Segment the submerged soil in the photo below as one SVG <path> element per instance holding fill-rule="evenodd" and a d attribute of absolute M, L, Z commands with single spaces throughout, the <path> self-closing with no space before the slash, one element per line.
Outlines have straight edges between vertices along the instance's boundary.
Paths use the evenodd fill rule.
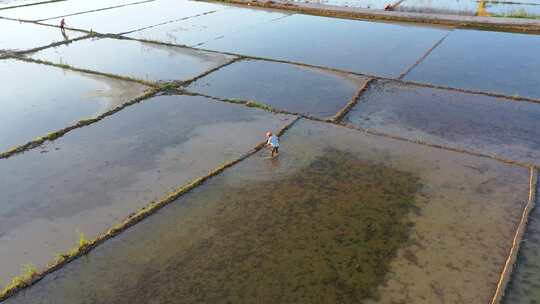
<path fill-rule="evenodd" d="M 406 215 L 414 209 L 415 197 L 420 188 L 419 177 L 388 166 L 358 159 L 352 154 L 328 148 L 295 172 L 245 180 L 246 176 L 253 176 L 279 165 L 256 156 L 249 159 L 233 172 L 213 179 L 119 237 L 108 242 L 85 258 L 76 261 L 7 303 L 30 303 L 38 297 L 46 303 L 263 303 L 357 303 L 367 298 L 377 298 L 376 288 L 384 282 L 390 262 L 400 248 L 405 246 L 410 225 Z"/>
<path fill-rule="evenodd" d="M 356 303 L 364 298 L 376 296 L 376 289 L 384 280 L 390 260 L 395 256 L 397 249 L 406 243 L 408 226 L 405 216 L 414 204 L 414 197 L 419 187 L 418 178 L 382 165 L 377 165 L 356 159 L 353 155 L 336 150 L 329 150 L 306 167 L 286 178 L 268 182 L 256 182 L 233 188 L 226 188 L 221 183 L 208 190 L 212 193 L 207 199 L 220 201 L 220 207 L 207 217 L 212 233 L 210 237 L 195 234 L 191 246 L 185 246 L 170 262 L 165 272 L 147 267 L 136 286 L 138 297 L 146 302 L 156 298 L 180 298 L 187 303 L 214 303 L 226 299 L 231 303 L 252 302 L 281 303 L 315 302 Z M 120 293 L 132 293 L 128 288 Z M 148 282 L 159 282 L 158 286 Z"/>

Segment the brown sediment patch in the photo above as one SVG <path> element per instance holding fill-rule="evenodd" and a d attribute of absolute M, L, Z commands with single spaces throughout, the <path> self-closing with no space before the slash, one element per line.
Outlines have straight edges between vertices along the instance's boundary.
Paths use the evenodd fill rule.
<path fill-rule="evenodd" d="M 508 257 L 502 269 L 493 297 L 490 302 L 492 304 L 500 304 L 503 298 L 505 289 L 511 278 L 512 272 L 516 262 L 520 246 L 521 241 L 525 232 L 530 212 L 535 207 L 536 197 L 536 191 L 538 184 L 538 169 L 534 167 L 530 167 L 530 188 L 528 201 L 524 209 L 518 226 L 509 251 Z"/>
<path fill-rule="evenodd" d="M 52 66 L 84 73 L 92 74 L 109 77 L 118 79 L 123 80 L 137 82 L 142 84 L 148 86 L 158 89 L 161 86 L 156 82 L 150 81 L 133 78 L 131 77 L 118 75 L 80 68 L 74 67 L 67 64 L 59 64 L 47 61 L 25 57 L 17 56 L 16 59 L 23 61 L 30 62 Z"/>
<path fill-rule="evenodd" d="M 214 303 L 218 299 L 225 299 L 233 303 L 240 302 L 283 303 L 357 303 L 368 298 L 377 298 L 377 287 L 385 282 L 390 263 L 399 249 L 406 247 L 410 225 L 407 216 L 415 204 L 415 197 L 421 187 L 420 178 L 411 173 L 386 165 L 359 158 L 356 154 L 326 147 L 305 165 L 283 177 L 266 180 L 251 180 L 232 182 L 229 175 L 211 181 L 203 187 L 181 199 L 179 205 L 188 205 L 177 219 L 184 230 L 193 230 L 193 236 L 184 242 L 175 239 L 175 257 L 163 262 L 166 268 L 156 272 L 152 262 L 142 267 L 144 274 L 136 271 L 136 292 L 121 283 L 115 287 L 120 295 L 125 294 L 127 298 L 137 295 L 138 302 L 149 301 L 152 294 L 163 292 L 158 301 L 176 298 L 182 303 Z M 262 164 L 256 156 L 230 171 L 245 177 Z M 209 228 L 200 227 L 205 225 L 200 221 L 210 221 Z M 145 284 L 145 279 L 150 279 L 153 284 Z"/>
<path fill-rule="evenodd" d="M 8 158 L 16 154 L 21 153 L 39 146 L 48 141 L 53 141 L 73 130 L 92 124 L 112 115 L 121 110 L 127 107 L 145 100 L 155 95 L 160 91 L 157 89 L 151 89 L 139 97 L 129 101 L 119 106 L 96 117 L 87 119 L 79 120 L 76 124 L 72 125 L 60 130 L 52 132 L 44 136 L 35 139 L 27 143 L 13 148 L 5 152 L 0 153 L 0 159 Z"/>
<path fill-rule="evenodd" d="M 368 78 L 367 80 L 360 88 L 346 105 L 346 106 L 337 113 L 334 117 L 330 119 L 330 122 L 337 123 L 339 123 L 356 104 L 357 104 L 358 100 L 364 92 L 368 89 L 370 84 L 376 79 L 373 78 Z"/>
<path fill-rule="evenodd" d="M 467 28 L 526 33 L 540 33 L 540 22 L 534 22 L 537 20 L 527 20 L 527 22 L 521 22 L 514 20 L 504 22 L 497 17 L 487 17 L 465 16 L 449 15 L 427 14 L 409 13 L 405 12 L 350 8 L 320 5 L 301 4 L 303 3 L 294 4 L 275 1 L 226 0 L 210 1 L 211 2 L 220 2 L 266 8 L 277 9 L 312 15 L 352 19 L 359 19 L 381 21 L 387 21 L 417 23 Z"/>
<path fill-rule="evenodd" d="M 163 197 L 158 201 L 152 201 L 146 206 L 128 216 L 121 222 L 115 225 L 107 231 L 91 240 L 87 240 L 79 243 L 79 246 L 74 248 L 67 253 L 58 255 L 56 260 L 47 265 L 45 269 L 40 271 L 33 271 L 30 275 L 26 274 L 19 278 L 15 278 L 10 286 L 0 292 L 0 302 L 4 301 L 18 292 L 38 282 L 47 275 L 61 268 L 70 262 L 86 254 L 105 241 L 114 237 L 130 227 L 141 221 L 177 199 L 186 193 L 199 186 L 212 177 L 218 175 L 226 169 L 238 163 L 259 151 L 264 147 L 265 142 L 261 142 L 250 151 L 240 157 L 221 166 L 211 171 L 206 175 L 198 178 L 190 183 L 179 188 Z M 297 117 L 282 127 L 276 134 L 281 136 L 301 118 Z M 152 95 L 157 92 L 153 91 Z"/>

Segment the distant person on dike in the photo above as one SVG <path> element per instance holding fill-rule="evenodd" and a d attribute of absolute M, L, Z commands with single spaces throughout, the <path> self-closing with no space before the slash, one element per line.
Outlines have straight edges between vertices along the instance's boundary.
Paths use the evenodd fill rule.
<path fill-rule="evenodd" d="M 270 147 L 271 147 L 271 158 L 273 158 L 279 154 L 279 140 L 277 136 L 272 134 L 271 130 L 266 133 L 267 141 L 266 145 Z"/>
<path fill-rule="evenodd" d="M 65 20 L 63 17 L 60 22 L 60 28 L 63 30 L 65 30 L 65 24 L 66 26 L 65 21 Z"/>

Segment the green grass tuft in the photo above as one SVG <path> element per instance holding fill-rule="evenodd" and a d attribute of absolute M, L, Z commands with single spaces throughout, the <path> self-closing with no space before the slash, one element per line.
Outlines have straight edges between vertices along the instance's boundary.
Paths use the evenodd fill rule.
<path fill-rule="evenodd" d="M 540 15 L 529 14 L 525 9 L 519 9 L 507 13 L 501 14 L 495 14 L 492 16 L 499 17 L 515 18 L 528 19 L 540 19 Z"/>
<path fill-rule="evenodd" d="M 34 265 L 30 264 L 25 264 L 24 266 L 23 264 L 22 274 L 12 279 L 10 283 L 8 283 L 6 287 L 0 292 L 0 295 L 2 295 L 17 287 L 24 286 L 28 285 L 35 277 L 38 273 L 37 269 Z"/>
<path fill-rule="evenodd" d="M 246 106 L 254 108 L 258 108 L 269 112 L 275 112 L 277 111 L 273 108 L 265 104 L 255 101 L 248 101 L 246 104 Z"/>

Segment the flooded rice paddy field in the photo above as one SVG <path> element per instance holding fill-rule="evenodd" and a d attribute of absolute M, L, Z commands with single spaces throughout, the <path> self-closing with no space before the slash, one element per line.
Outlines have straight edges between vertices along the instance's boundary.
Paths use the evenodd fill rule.
<path fill-rule="evenodd" d="M 187 80 L 226 63 L 233 59 L 233 56 L 197 51 L 196 50 L 129 40 L 122 40 L 107 38 L 89 39 L 77 41 L 69 44 L 43 50 L 31 55 L 32 58 L 60 64 L 66 64 L 75 68 L 88 70 L 134 78 L 142 80 L 155 81 Z M 93 50 L 87 54 L 86 50 Z"/>
<path fill-rule="evenodd" d="M 436 13 L 464 15 L 479 16 L 524 16 L 528 15 L 531 17 L 536 16 L 540 16 L 540 0 L 523 0 L 513 1 L 509 0 L 493 1 L 471 0 L 405 0 L 396 7 L 396 10 L 401 11 L 417 12 Z"/>
<path fill-rule="evenodd" d="M 0 0 L 0 10 L 10 8 L 16 6 L 28 5 L 42 3 L 42 2 L 46 2 L 48 0 Z"/>
<path fill-rule="evenodd" d="M 512 34 L 507 33 L 465 30 L 454 30 L 431 54 L 407 75 L 404 79 L 439 85 L 480 91 L 495 92 L 507 95 L 540 98 L 540 57 L 536 55 L 540 52 L 540 35 Z"/>
<path fill-rule="evenodd" d="M 379 81 L 370 88 L 361 98 L 359 103 L 349 113 L 346 119 L 352 125 L 387 133 L 398 135 L 411 139 L 468 150 L 503 156 L 507 159 L 518 160 L 540 166 L 540 129 L 535 127 L 540 121 L 540 105 L 532 103 L 508 100 L 502 98 L 408 85 L 387 81 Z"/>
<path fill-rule="evenodd" d="M 69 126 L 80 120 L 97 116 L 143 94 L 147 87 L 136 83 L 96 75 L 81 73 L 65 69 L 11 59 L 0 60 L 0 81 L 2 85 L 2 92 L 0 118 L 0 152 L 19 145 L 46 134 Z M 59 90 L 50 90 L 55 86 Z"/>
<path fill-rule="evenodd" d="M 71 39 L 77 38 L 83 36 L 83 33 L 68 30 L 63 33 L 56 28 L 51 27 L 39 26 L 27 23 L 23 23 L 12 20 L 0 19 L 0 28 L 2 29 L 0 32 L 0 54 L 9 51 L 24 51 L 41 47 Z"/>
<path fill-rule="evenodd" d="M 318 5 L 357 8 L 364 9 L 383 10 L 390 5 L 396 11 L 421 13 L 448 14 L 453 15 L 476 16 L 535 18 L 540 17 L 540 0 L 496 0 L 492 1 L 476 0 L 278 0 L 278 2 L 284 3 Z"/>
<path fill-rule="evenodd" d="M 79 230 L 91 239 L 136 210 L 180 186 L 243 154 L 261 141 L 261 130 L 267 128 L 276 130 L 292 118 L 285 115 L 272 115 L 264 111 L 237 105 L 230 105 L 194 96 L 159 96 L 128 108 L 95 124 L 76 130 L 53 142 L 36 149 L 1 161 L 2 181 L 0 185 L 0 241 L 2 245 L 0 249 L 1 278 L 17 275 L 21 265 L 30 262 L 42 264 L 52 260 L 56 254 L 76 244 Z"/>
<path fill-rule="evenodd" d="M 127 5 L 131 3 L 148 2 L 144 0 L 94 0 L 90 1 L 80 0 L 70 0 L 68 1 L 58 1 L 46 3 L 38 5 L 32 5 L 10 10 L 3 11 L 1 16 L 17 19 L 33 21 L 41 21 L 58 17 L 75 15 L 84 12 Z M 17 5 L 28 4 L 19 1 L 12 1 L 11 5 Z"/>
<path fill-rule="evenodd" d="M 540 212 L 540 208 L 536 207 L 530 215 L 526 234 L 522 243 L 518 258 L 520 262 L 517 266 L 513 279 L 507 287 L 503 304 L 520 303 L 538 303 L 540 296 Z M 540 192 L 540 188 L 537 188 L 537 196 Z"/>
<path fill-rule="evenodd" d="M 302 15 L 293 15 L 270 22 L 248 28 L 243 31 L 232 33 L 221 38 L 202 44 L 201 48 L 217 51 L 237 53 L 250 56 L 271 58 L 323 66 L 355 72 L 391 77 L 395 77 L 411 65 L 427 50 L 448 33 L 449 29 L 378 23 Z"/>
<path fill-rule="evenodd" d="M 267 303 L 332 302 L 349 303 L 371 300 L 381 303 L 433 303 L 442 298 L 446 303 L 462 299 L 467 303 L 479 303 L 489 298 L 513 236 L 528 191 L 528 170 L 486 159 L 359 133 L 353 130 L 318 122 L 300 121 L 282 139 L 283 154 L 274 161 L 264 161 L 267 151 L 256 154 L 161 210 L 155 215 L 41 282 L 7 303 L 32 303 L 38 299 L 45 303 L 131 303 L 166 302 L 193 303 L 260 302 Z"/>
<path fill-rule="evenodd" d="M 285 0 L 282 2 L 301 3 L 319 4 L 333 6 L 348 7 L 370 9 L 376 9 L 380 10 L 385 8 L 386 5 L 391 5 L 396 3 L 400 1 L 394 0 Z"/>
<path fill-rule="evenodd" d="M 1 19 L 0 48 L 7 56 L 0 59 L 0 83 L 5 84 L 0 95 L 0 153 L 38 137 L 74 125 L 77 121 L 108 113 L 103 119 L 74 129 L 56 139 L 0 159 L 0 287 L 8 285 L 26 263 L 43 270 L 57 256 L 76 246 L 81 233 L 90 241 L 130 215 L 229 162 L 244 157 L 263 141 L 266 130 L 277 131 L 300 115 L 306 115 L 283 134 L 279 157 L 269 161 L 267 150 L 257 152 L 215 176 L 147 218 L 6 301 L 10 303 L 78 303 L 255 302 L 282 303 L 315 302 L 364 303 L 487 303 L 492 299 L 529 200 L 531 166 L 539 166 L 540 70 L 540 36 L 328 18 L 186 0 L 118 1 L 66 1 L 0 10 L 0 17 L 19 18 L 40 23 Z M 538 209 L 533 210 L 504 303 L 534 303 L 540 291 L 537 278 L 540 264 Z M 48 47 L 52 43 L 80 37 L 92 29 L 92 36 Z M 56 26 L 63 15 L 70 30 L 63 32 Z M 157 92 L 134 104 L 150 87 Z M 345 115 L 344 121 L 324 121 L 339 113 Z"/>
<path fill-rule="evenodd" d="M 250 27 L 268 23 L 291 15 L 291 13 L 269 10 L 256 10 L 238 7 L 233 9 L 224 9 L 208 14 L 192 18 L 170 22 L 127 34 L 125 36 L 137 39 L 156 41 L 178 45 L 193 46 L 197 46 L 210 41 L 224 38 L 227 35 L 237 32 L 241 32 Z"/>
<path fill-rule="evenodd" d="M 273 108 L 285 110 L 289 112 L 300 113 L 323 118 L 331 118 L 353 97 L 358 89 L 368 80 L 364 77 L 305 67 L 273 62 L 249 60 L 227 66 L 191 84 L 187 89 L 191 91 L 202 93 L 208 95 L 259 102 L 268 105 Z"/>
<path fill-rule="evenodd" d="M 69 17 L 68 22 L 69 27 L 102 33 L 109 33 L 116 34 L 125 33 L 177 20 L 184 19 L 214 12 L 227 8 L 226 6 L 196 1 L 180 0 L 156 0 L 134 5 L 128 5 L 106 10 L 85 13 Z M 43 21 L 45 24 L 58 25 L 62 18 L 54 18 Z M 133 18 L 133 16 L 144 16 L 144 18 Z"/>

